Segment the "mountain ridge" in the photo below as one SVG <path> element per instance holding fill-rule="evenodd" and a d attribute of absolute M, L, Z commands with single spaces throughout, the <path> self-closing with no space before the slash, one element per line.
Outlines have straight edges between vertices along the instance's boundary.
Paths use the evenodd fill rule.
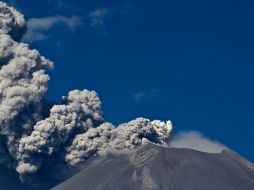
<path fill-rule="evenodd" d="M 109 155 L 102 158 L 96 159 L 77 174 L 51 190 L 65 190 L 69 189 L 76 190 L 82 190 L 93 189 L 97 190 L 108 189 L 126 190 L 131 189 L 135 190 L 140 189 L 155 190 L 159 189 L 166 190 L 204 190 L 223 190 L 227 189 L 234 190 L 254 190 L 254 165 L 249 162 L 236 153 L 230 150 L 225 150 L 220 153 L 206 153 L 190 149 L 168 148 L 152 144 L 148 144 L 127 155 Z"/>

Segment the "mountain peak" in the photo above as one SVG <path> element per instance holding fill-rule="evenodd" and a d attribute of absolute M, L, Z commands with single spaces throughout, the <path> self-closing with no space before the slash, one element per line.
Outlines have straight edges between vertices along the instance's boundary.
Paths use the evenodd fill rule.
<path fill-rule="evenodd" d="M 69 189 L 76 190 L 84 190 L 93 189 L 97 190 L 108 189 L 126 190 L 131 189 L 162 190 L 166 189 L 175 190 L 204 190 L 223 190 L 227 189 L 234 190 L 253 190 L 254 184 L 253 165 L 239 155 L 230 150 L 226 150 L 221 153 L 212 154 L 189 149 L 171 148 L 159 146 L 152 144 L 147 144 L 134 151 L 128 155 L 109 155 L 103 158 L 97 158 L 79 173 L 56 187 L 52 190 L 65 190 Z"/>

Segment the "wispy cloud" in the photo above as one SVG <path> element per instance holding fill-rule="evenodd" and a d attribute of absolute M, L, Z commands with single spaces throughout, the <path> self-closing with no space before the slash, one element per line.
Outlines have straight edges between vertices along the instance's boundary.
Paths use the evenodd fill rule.
<path fill-rule="evenodd" d="M 140 91 L 134 94 L 133 97 L 136 101 L 141 101 L 145 99 L 149 99 L 158 98 L 159 96 L 159 91 L 156 89 L 151 89 L 153 90 L 144 91 Z"/>
<path fill-rule="evenodd" d="M 220 153 L 224 148 L 225 150 L 226 146 L 216 141 L 210 139 L 206 137 L 199 132 L 195 131 L 188 131 L 186 132 L 181 132 L 174 137 L 170 144 L 171 147 L 180 148 L 185 148 L 192 149 L 204 152 L 211 153 Z"/>
<path fill-rule="evenodd" d="M 71 3 L 63 0 L 49 0 L 47 1 L 56 7 L 56 8 L 61 10 L 64 9 L 77 9 L 77 7 L 73 6 L 75 5 Z"/>
<path fill-rule="evenodd" d="M 47 39 L 53 34 L 48 31 L 57 26 L 61 26 L 73 31 L 77 26 L 81 24 L 81 19 L 85 27 L 86 26 L 89 26 L 97 32 L 103 34 L 107 34 L 107 21 L 117 18 L 118 19 L 120 18 L 128 22 L 134 19 L 135 12 L 133 7 L 129 4 L 122 4 L 115 7 L 99 7 L 94 10 L 87 13 L 82 19 L 75 15 L 70 17 L 59 15 L 51 16 L 40 18 L 32 18 L 28 20 L 27 25 L 28 29 L 27 32 L 23 38 L 23 41 L 30 43 L 32 42 L 39 41 Z M 73 5 L 62 0 L 48 0 L 49 3 L 60 9 L 64 9 L 73 8 Z M 143 92 L 138 92 L 140 93 L 136 95 L 141 97 Z"/>
<path fill-rule="evenodd" d="M 92 11 L 88 14 L 88 19 L 90 23 L 90 26 L 99 32 L 105 33 L 106 31 L 107 33 L 107 21 L 114 21 L 116 18 L 126 22 L 133 22 L 137 16 L 135 8 L 130 4 L 125 3 L 117 6 L 105 7 L 101 7 L 96 9 Z"/>
<path fill-rule="evenodd" d="M 90 26 L 91 26 L 97 29 L 103 29 L 105 28 L 105 24 L 104 21 L 105 17 L 109 14 L 109 9 L 105 8 L 98 8 L 95 10 L 90 12 L 88 16 L 90 19 Z"/>
<path fill-rule="evenodd" d="M 68 29 L 72 31 L 79 25 L 81 24 L 81 20 L 79 17 L 75 16 L 68 17 L 57 15 L 55 16 L 39 18 L 33 18 L 27 21 L 27 28 L 28 28 L 27 32 L 23 38 L 23 41 L 27 42 L 31 42 L 43 40 L 48 38 L 49 37 L 48 32 L 50 29 L 57 25 L 61 25 Z"/>

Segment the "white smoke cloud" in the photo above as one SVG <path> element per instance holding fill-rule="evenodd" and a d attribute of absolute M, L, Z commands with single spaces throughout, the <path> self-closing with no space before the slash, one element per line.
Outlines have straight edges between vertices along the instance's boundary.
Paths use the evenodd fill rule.
<path fill-rule="evenodd" d="M 68 17 L 57 15 L 55 16 L 39 18 L 32 18 L 28 20 L 27 25 L 27 31 L 23 38 L 23 41 L 27 42 L 31 42 L 43 40 L 48 38 L 49 36 L 44 32 L 47 32 L 53 27 L 57 25 L 62 25 L 66 27 L 72 31 L 79 25 L 81 24 L 81 19 L 78 17 L 74 15 L 75 16 Z"/>
<path fill-rule="evenodd" d="M 196 131 L 189 131 L 187 132 L 180 132 L 179 134 L 175 135 L 173 139 L 170 141 L 170 145 L 171 147 L 180 148 L 185 148 L 192 149 L 204 152 L 211 153 L 221 153 L 222 151 L 222 150 L 226 149 L 226 146 L 216 141 L 210 139 L 204 136 L 200 133 Z"/>

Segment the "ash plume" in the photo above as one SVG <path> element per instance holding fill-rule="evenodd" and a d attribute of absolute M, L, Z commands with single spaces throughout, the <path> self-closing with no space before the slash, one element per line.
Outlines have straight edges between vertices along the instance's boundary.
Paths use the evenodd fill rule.
<path fill-rule="evenodd" d="M 109 150 L 123 151 L 134 149 L 143 144 L 150 142 L 163 145 L 166 145 L 172 134 L 172 123 L 169 121 L 165 122 L 157 120 L 153 121 L 143 118 L 139 118 L 124 124 L 118 126 L 105 122 L 101 108 L 101 102 L 96 92 L 87 90 L 76 90 L 70 91 L 66 97 L 63 97 L 63 101 L 61 105 L 55 105 L 49 110 L 48 102 L 43 99 L 48 87 L 49 76 L 47 72 L 53 69 L 53 63 L 44 57 L 36 50 L 29 49 L 29 45 L 22 43 L 18 43 L 26 31 L 26 24 L 23 15 L 13 8 L 6 5 L 6 3 L 0 2 L 0 143 L 0 163 L 6 163 L 19 174 L 22 181 L 28 183 L 30 177 L 38 177 L 37 173 L 41 171 L 46 167 L 49 173 L 52 168 L 47 167 L 56 160 L 61 160 L 58 166 L 63 168 L 68 167 L 73 167 L 78 164 L 82 163 L 95 155 L 103 154 Z"/>
<path fill-rule="evenodd" d="M 164 122 L 158 120 L 152 121 L 148 119 L 142 118 L 138 118 L 134 120 L 116 127 L 109 123 L 104 123 L 99 126 L 95 128 L 91 128 L 85 133 L 77 135 L 73 140 L 70 146 L 66 147 L 66 152 L 65 159 L 67 163 L 74 165 L 80 162 L 84 161 L 91 156 L 95 154 L 104 154 L 107 150 L 126 151 L 131 150 L 135 148 L 140 145 L 145 144 L 149 142 L 153 142 L 162 145 L 167 144 L 168 139 L 171 135 L 172 129 L 172 125 L 170 121 Z"/>
<path fill-rule="evenodd" d="M 95 91 L 82 90 L 84 91 L 75 90 L 70 92 L 66 99 L 66 103 L 61 105 L 56 105 L 51 108 L 49 117 L 36 123 L 32 132 L 31 135 L 21 138 L 18 150 L 18 162 L 17 171 L 21 174 L 32 173 L 36 172 L 43 162 L 42 157 L 38 156 L 44 154 L 51 155 L 56 152 L 60 150 L 62 144 L 63 144 L 70 140 L 72 135 L 73 137 L 77 133 L 85 133 L 89 129 L 95 127 L 103 121 L 101 110 L 101 103 Z M 40 159 L 33 159 L 33 155 Z"/>
<path fill-rule="evenodd" d="M 24 17 L 22 14 L 13 8 L 8 6 L 6 3 L 2 2 L 0 2 L 0 27 L 1 33 L 8 34 L 15 40 L 18 41 L 21 39 L 26 31 L 26 25 Z"/>

